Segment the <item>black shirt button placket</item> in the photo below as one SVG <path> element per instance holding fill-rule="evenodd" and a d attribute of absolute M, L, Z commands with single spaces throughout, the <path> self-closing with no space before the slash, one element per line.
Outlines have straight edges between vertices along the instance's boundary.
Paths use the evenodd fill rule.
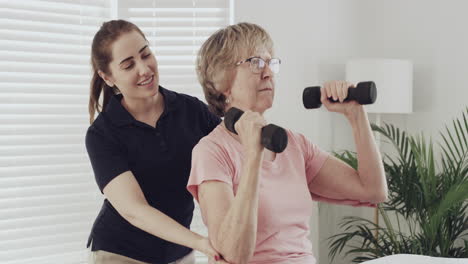
<path fill-rule="evenodd" d="M 160 143 L 159 145 L 161 149 L 161 151 L 166 152 L 167 150 L 167 145 L 164 138 L 161 133 L 161 132 L 158 131 L 158 127 L 155 132 L 155 136 L 158 137 Z"/>

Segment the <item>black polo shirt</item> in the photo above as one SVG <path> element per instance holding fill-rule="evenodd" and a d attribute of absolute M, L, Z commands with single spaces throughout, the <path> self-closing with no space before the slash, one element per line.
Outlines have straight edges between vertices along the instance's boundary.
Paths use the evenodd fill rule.
<path fill-rule="evenodd" d="M 186 189 L 191 165 L 191 155 L 193 147 L 219 124 L 220 119 L 211 113 L 203 102 L 194 97 L 178 93 L 159 87 L 160 92 L 163 96 L 165 104 L 164 110 L 155 128 L 136 120 L 121 104 L 122 95 L 116 95 L 111 98 L 107 107 L 97 118 L 89 128 L 86 135 L 86 145 L 88 153 L 94 172 L 96 181 L 101 191 L 114 178 L 124 172 L 131 171 L 139 184 L 149 204 L 189 229 L 194 209 L 193 198 Z M 153 263 L 168 263 L 176 260 L 189 253 L 191 249 L 160 239 L 132 225 L 119 214 L 106 198 L 100 212 L 93 226 L 88 242 L 88 248 L 92 240 L 92 251 L 103 250 L 126 256 L 141 261 Z"/>

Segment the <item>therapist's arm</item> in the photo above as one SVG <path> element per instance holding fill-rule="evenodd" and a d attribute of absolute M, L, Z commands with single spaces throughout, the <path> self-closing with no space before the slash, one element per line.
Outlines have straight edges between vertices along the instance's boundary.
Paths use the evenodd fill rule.
<path fill-rule="evenodd" d="M 211 245 L 209 239 L 193 232 L 183 226 L 171 218 L 155 208 L 149 205 L 139 185 L 131 171 L 126 171 L 115 178 L 107 184 L 103 190 L 105 196 L 122 217 L 136 227 L 162 239 L 197 250 L 214 259 L 219 255 Z"/>

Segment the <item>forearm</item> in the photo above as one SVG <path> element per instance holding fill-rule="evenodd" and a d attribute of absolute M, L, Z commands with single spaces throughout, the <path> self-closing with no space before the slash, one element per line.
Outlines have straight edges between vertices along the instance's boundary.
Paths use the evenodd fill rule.
<path fill-rule="evenodd" d="M 191 231 L 157 209 L 147 204 L 145 205 L 141 205 L 135 206 L 131 213 L 123 216 L 123 217 L 133 225 L 153 235 L 165 240 L 181 245 L 199 250 L 196 246 L 198 241 L 202 239 L 203 237 Z"/>
<path fill-rule="evenodd" d="M 262 154 L 256 154 L 248 157 L 243 168 L 239 184 L 236 195 L 227 213 L 221 222 L 216 233 L 216 236 L 212 238 L 214 247 L 218 250 L 229 263 L 247 263 L 249 259 L 253 256 L 255 249 L 257 226 L 258 198 L 258 194 L 259 176 L 262 159 Z"/>
<path fill-rule="evenodd" d="M 358 165 L 358 172 L 361 183 L 366 189 L 372 191 L 370 199 L 374 202 L 381 202 L 385 200 L 388 192 L 385 174 L 381 156 L 376 144 L 368 119 L 363 107 L 359 106 L 356 111 L 351 114 L 348 114 L 347 117 L 351 125 L 356 146 Z"/>

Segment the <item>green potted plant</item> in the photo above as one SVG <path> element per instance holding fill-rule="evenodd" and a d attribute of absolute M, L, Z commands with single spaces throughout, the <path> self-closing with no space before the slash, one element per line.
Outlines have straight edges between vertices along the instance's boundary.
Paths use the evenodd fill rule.
<path fill-rule="evenodd" d="M 468 111 L 468 107 L 460 118 L 453 120 L 451 128 L 446 126 L 444 131 L 440 133 L 442 141 L 437 146 L 441 153 L 435 154 L 433 140 L 426 140 L 423 134 L 413 136 L 392 125 L 386 124 L 380 127 L 372 124 L 372 129 L 383 136 L 387 143 L 392 144 L 396 151 L 396 155 L 384 155 L 383 160 L 388 182 L 389 194 L 388 201 L 378 206 L 378 211 L 384 221 L 381 225 L 377 225 L 371 221 L 358 217 L 344 217 L 340 225 L 344 232 L 330 237 L 329 242 L 330 249 L 329 256 L 333 259 L 339 253 L 345 250 L 345 255 L 352 255 L 354 264 L 384 256 L 403 253 L 425 255 L 429 256 L 461 258 L 468 257 Z M 355 168 L 357 165 L 356 154 L 348 150 L 334 154 Z"/>

